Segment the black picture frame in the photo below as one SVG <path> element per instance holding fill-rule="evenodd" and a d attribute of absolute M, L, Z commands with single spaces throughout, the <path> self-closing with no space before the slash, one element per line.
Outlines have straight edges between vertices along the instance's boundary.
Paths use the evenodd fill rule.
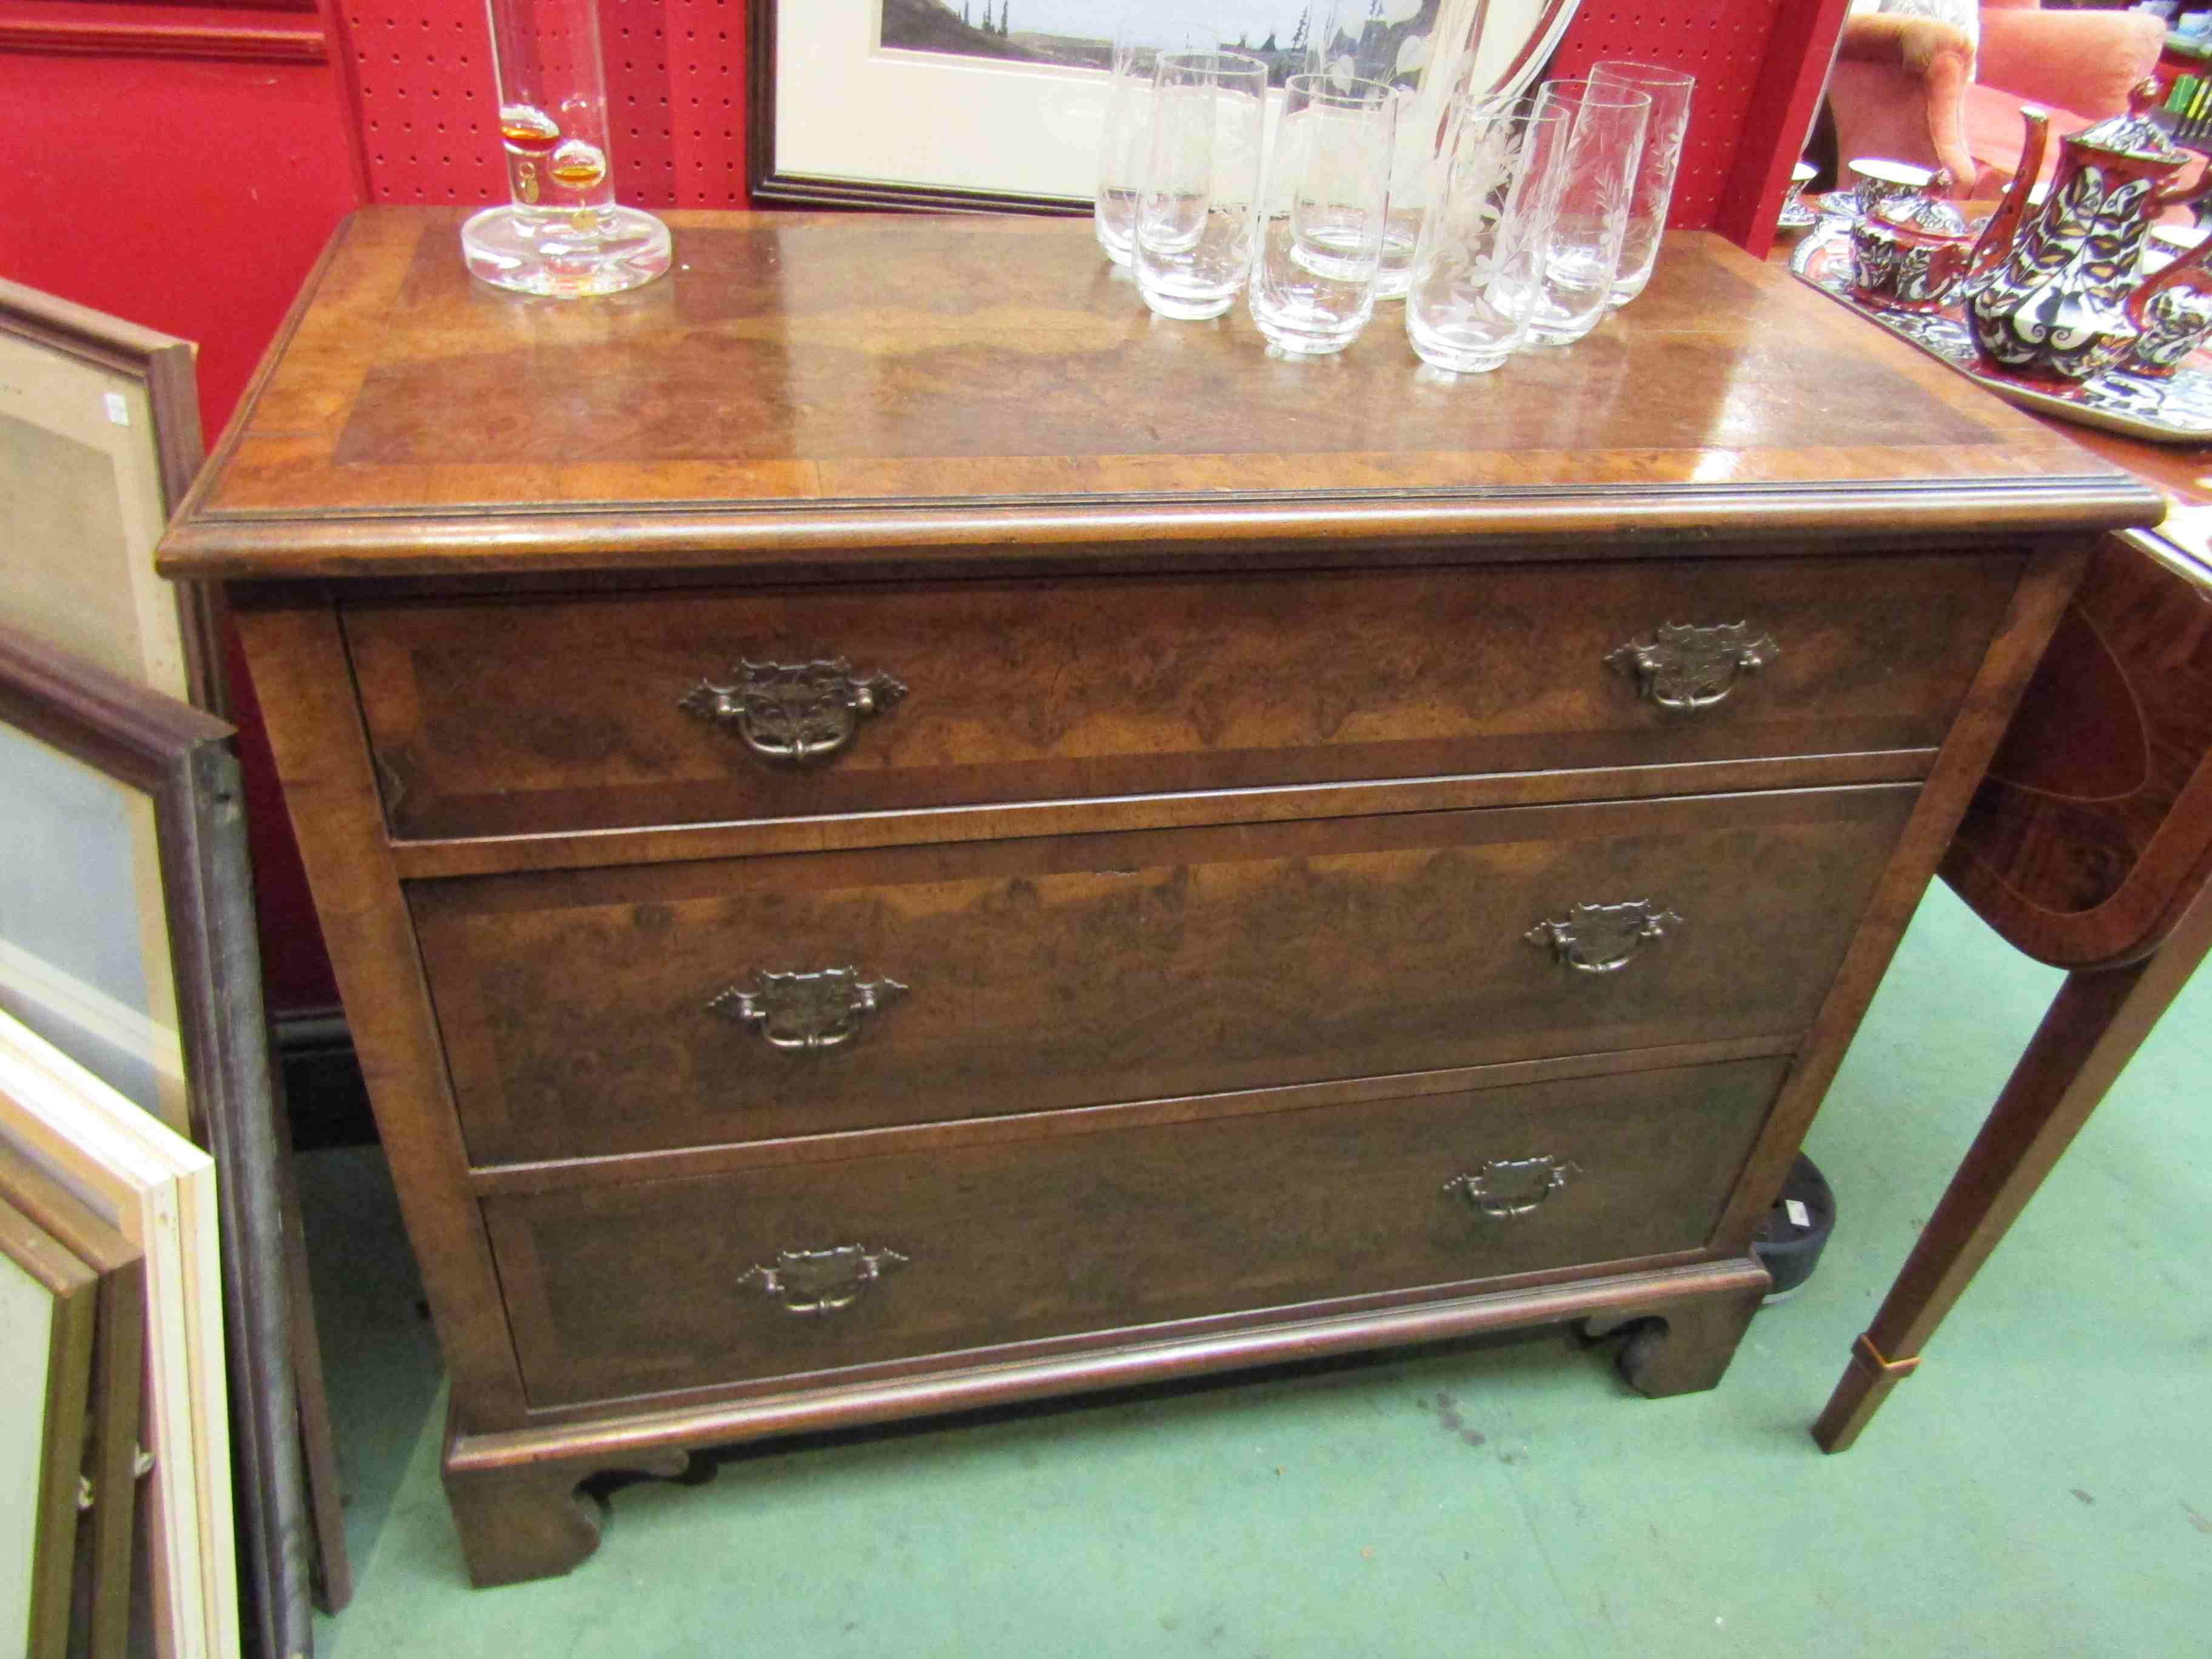
<path fill-rule="evenodd" d="M 1070 198 L 837 178 L 797 171 L 778 165 L 775 140 L 779 63 L 777 16 L 779 0 L 747 0 L 747 60 L 746 150 L 749 197 L 756 206 L 866 209 L 917 212 L 1016 213 L 1064 216 L 1088 216 L 1091 203 Z"/>

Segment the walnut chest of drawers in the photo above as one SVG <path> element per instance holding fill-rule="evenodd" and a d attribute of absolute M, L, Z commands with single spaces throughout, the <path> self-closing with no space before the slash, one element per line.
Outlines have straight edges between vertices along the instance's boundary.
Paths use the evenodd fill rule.
<path fill-rule="evenodd" d="M 562 307 L 470 286 L 447 213 L 378 209 L 343 227 L 161 555 L 172 576 L 227 582 L 453 1382 L 447 1487 L 479 1583 L 565 1570 L 594 1542 L 575 1483 L 606 1468 L 668 1472 L 714 1443 L 1544 1321 L 1631 1328 L 1623 1370 L 1648 1394 L 1712 1385 L 1767 1282 L 1748 1246 L 2097 532 L 2154 518 L 2154 496 L 1716 238 L 1674 237 L 1648 294 L 1583 344 L 1458 383 L 1421 372 L 1389 318 L 1339 359 L 1271 358 L 1247 323 L 1161 324 L 1066 222 L 675 216 L 678 270 L 624 298 Z"/>

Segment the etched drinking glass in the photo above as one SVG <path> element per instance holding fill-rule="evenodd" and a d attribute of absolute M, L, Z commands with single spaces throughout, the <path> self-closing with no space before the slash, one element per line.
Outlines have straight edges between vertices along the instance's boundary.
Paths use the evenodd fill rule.
<path fill-rule="evenodd" d="M 1629 87 L 1649 94 L 1652 102 L 1637 171 L 1624 246 L 1607 304 L 1616 308 L 1638 295 L 1648 283 L 1658 254 L 1688 125 L 1695 76 L 1679 70 L 1632 62 L 1606 61 L 1594 64 L 1589 76 L 1591 82 Z"/>
<path fill-rule="evenodd" d="M 1291 352 L 1316 355 L 1340 350 L 1354 340 L 1372 315 L 1384 236 L 1397 100 L 1392 88 L 1380 82 L 1303 73 L 1290 76 L 1260 199 L 1257 251 L 1249 285 L 1249 305 L 1257 328 L 1272 343 Z"/>
<path fill-rule="evenodd" d="M 568 297 L 620 293 L 665 271 L 672 258 L 669 232 L 655 216 L 616 204 L 610 154 L 607 102 L 594 0 L 487 0 L 498 103 L 498 125 L 512 200 L 472 215 L 460 230 L 465 258 L 471 275 L 495 285 L 534 295 Z"/>
<path fill-rule="evenodd" d="M 1541 277 L 1542 264 L 1563 181 L 1572 117 L 1563 105 L 1533 95 L 1511 100 L 1468 100 L 1455 116 L 1449 144 L 1432 184 L 1410 276 L 1405 311 L 1408 337 L 1417 354 L 1431 367 L 1458 374 L 1493 370 L 1525 341 Z"/>
<path fill-rule="evenodd" d="M 1227 52 L 1162 53 L 1157 66 L 1145 178 L 1135 223 L 1133 262 L 1139 293 L 1153 313 L 1180 320 L 1201 320 L 1225 313 L 1246 283 L 1255 248 L 1255 215 L 1261 171 L 1267 65 L 1255 56 Z"/>
<path fill-rule="evenodd" d="M 1132 261 L 1134 219 L 1145 169 L 1158 60 L 1163 52 L 1196 49 L 1196 32 L 1184 31 L 1168 36 L 1125 22 L 1112 44 L 1094 201 L 1094 231 L 1100 246 L 1115 264 L 1127 267 Z"/>
<path fill-rule="evenodd" d="M 1555 345 L 1571 343 L 1587 335 L 1606 314 L 1626 233 L 1633 182 L 1651 105 L 1649 94 L 1624 86 L 1582 80 L 1547 82 L 1540 94 L 1568 110 L 1572 123 L 1565 155 L 1559 204 L 1549 238 L 1529 332 L 1530 342 Z"/>
<path fill-rule="evenodd" d="M 1487 12 L 1486 0 L 1335 0 L 1317 10 L 1318 22 L 1308 35 L 1305 70 L 1344 81 L 1360 79 L 1382 82 L 1393 88 L 1398 104 L 1390 178 L 1390 195 L 1376 297 L 1394 300 L 1405 295 L 1421 223 L 1429 173 L 1445 138 L 1448 112 L 1455 99 L 1467 92 Z"/>

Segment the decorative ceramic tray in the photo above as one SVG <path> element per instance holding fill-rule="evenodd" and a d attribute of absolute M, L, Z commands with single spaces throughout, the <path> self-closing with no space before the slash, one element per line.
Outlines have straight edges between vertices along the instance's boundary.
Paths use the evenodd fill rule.
<path fill-rule="evenodd" d="M 2212 444 L 2212 355 L 2203 349 L 2189 356 L 2169 380 L 2108 372 L 2075 386 L 2061 387 L 2019 380 L 1990 373 L 1978 353 L 1962 313 L 1954 306 L 1936 313 L 1917 313 L 1875 307 L 1861 303 L 1851 292 L 1853 269 L 1849 224 L 1827 217 L 1792 253 L 1790 267 L 1799 277 L 1944 362 L 2000 398 L 2039 413 L 2142 439 L 2172 443 Z"/>

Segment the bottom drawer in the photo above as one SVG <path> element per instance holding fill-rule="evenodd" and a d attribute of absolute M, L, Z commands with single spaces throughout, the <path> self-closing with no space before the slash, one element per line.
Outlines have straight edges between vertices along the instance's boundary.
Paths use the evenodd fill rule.
<path fill-rule="evenodd" d="M 1282 1109 L 1263 1096 L 1224 1097 L 1215 1115 L 1165 1122 L 1158 1106 L 1000 1120 L 948 1146 L 911 1130 L 869 1137 L 869 1152 L 823 1139 L 819 1159 L 683 1179 L 490 1197 L 484 1205 L 529 1399 L 537 1407 L 814 1373 L 1088 1333 L 1698 1249 L 1710 1237 L 1789 1063 L 1774 1058 Z"/>

